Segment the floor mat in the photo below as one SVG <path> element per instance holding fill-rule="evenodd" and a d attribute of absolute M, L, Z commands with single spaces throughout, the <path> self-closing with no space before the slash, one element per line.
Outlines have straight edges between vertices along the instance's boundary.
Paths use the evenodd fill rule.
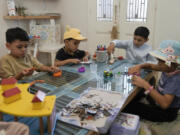
<path fill-rule="evenodd" d="M 180 114 L 179 114 L 176 120 L 175 120 L 171 122 L 156 122 L 144 121 L 146 120 L 141 121 L 141 127 L 143 127 L 143 125 L 147 126 L 148 131 L 150 131 L 152 135 L 179 135 L 180 133 Z M 140 135 L 143 135 L 145 134 L 141 134 L 141 133 L 140 131 Z M 146 133 L 145 135 L 147 135 Z"/>

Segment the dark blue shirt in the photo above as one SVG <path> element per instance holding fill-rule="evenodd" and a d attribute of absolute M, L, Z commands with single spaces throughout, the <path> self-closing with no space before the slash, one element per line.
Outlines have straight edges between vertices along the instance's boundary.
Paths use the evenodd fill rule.
<path fill-rule="evenodd" d="M 56 59 L 62 61 L 62 60 L 71 59 L 82 59 L 85 55 L 86 54 L 85 51 L 81 50 L 78 50 L 73 53 L 73 55 L 70 54 L 66 52 L 64 48 L 61 48 L 56 54 Z"/>
<path fill-rule="evenodd" d="M 170 94 L 175 96 L 175 97 L 171 105 L 170 104 L 170 108 L 179 108 L 180 106 L 180 73 L 178 74 L 174 74 L 176 75 L 169 76 L 165 73 L 162 73 L 161 77 L 158 84 L 158 88 L 157 89 L 159 93 L 163 95 L 166 94 Z"/>

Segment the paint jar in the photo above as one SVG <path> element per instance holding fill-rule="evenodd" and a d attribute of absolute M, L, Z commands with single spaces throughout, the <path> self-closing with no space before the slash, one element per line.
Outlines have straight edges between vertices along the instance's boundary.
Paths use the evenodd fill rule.
<path fill-rule="evenodd" d="M 100 51 L 96 51 L 96 61 L 99 62 L 106 62 L 108 56 L 107 55 L 107 51 L 105 50 L 101 51 L 100 49 Z"/>

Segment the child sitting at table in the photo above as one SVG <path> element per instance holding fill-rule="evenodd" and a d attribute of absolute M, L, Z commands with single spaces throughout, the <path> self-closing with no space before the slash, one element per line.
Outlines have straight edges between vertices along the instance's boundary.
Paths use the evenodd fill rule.
<path fill-rule="evenodd" d="M 158 59 L 158 61 L 159 61 L 157 65 L 148 63 L 137 65 L 133 67 L 129 68 L 129 74 L 138 73 L 140 72 L 140 69 L 148 69 L 160 71 L 162 72 L 162 74 L 157 87 L 155 88 L 149 84 L 150 83 L 146 81 L 140 77 L 134 75 L 132 78 L 132 84 L 133 84 L 139 87 L 144 88 L 145 92 L 144 91 L 145 94 L 150 96 L 151 100 L 155 102 L 150 103 L 140 102 L 142 98 L 135 98 L 128 106 L 124 109 L 124 113 L 125 112 L 131 113 L 139 115 L 142 118 L 152 121 L 161 122 L 169 121 L 173 121 L 176 117 L 180 106 L 180 90 L 179 86 L 180 82 L 180 71 L 178 67 L 180 63 L 180 43 L 176 41 L 169 40 L 162 42 L 159 49 L 151 52 L 149 53 Z"/>
<path fill-rule="evenodd" d="M 29 44 L 29 38 L 27 32 L 20 28 L 16 27 L 17 28 L 11 28 L 7 30 L 6 35 L 6 47 L 10 52 L 11 53 L 4 56 L 0 59 L 0 76 L 3 78 L 15 77 L 17 80 L 21 79 L 26 76 L 32 75 L 34 71 L 34 70 L 52 72 L 58 72 L 59 70 L 59 68 L 55 67 L 50 67 L 43 65 L 37 61 L 37 59 L 28 54 L 27 53 L 27 48 Z"/>
<path fill-rule="evenodd" d="M 149 32 L 148 28 L 141 26 L 142 27 L 137 27 L 134 32 L 134 36 L 133 40 L 115 40 L 111 41 L 111 42 L 108 48 L 107 49 L 108 53 L 110 54 L 114 52 L 114 48 L 121 48 L 126 50 L 126 59 L 130 60 L 136 63 L 147 63 L 145 62 L 152 63 L 156 63 L 156 62 L 155 58 L 148 54 L 152 50 L 151 46 L 150 46 L 147 44 L 146 43 L 149 39 L 148 40 Z"/>
<path fill-rule="evenodd" d="M 80 34 L 80 30 L 79 29 L 67 27 L 66 30 L 66 32 L 64 34 L 64 42 L 65 46 L 58 51 L 56 55 L 55 65 L 58 66 L 66 65 L 67 64 L 72 63 L 76 64 L 80 62 L 81 60 L 85 61 L 89 61 L 88 60 L 89 53 L 85 51 L 81 50 L 78 49 L 79 45 L 81 41 L 86 40 L 87 39 Z"/>

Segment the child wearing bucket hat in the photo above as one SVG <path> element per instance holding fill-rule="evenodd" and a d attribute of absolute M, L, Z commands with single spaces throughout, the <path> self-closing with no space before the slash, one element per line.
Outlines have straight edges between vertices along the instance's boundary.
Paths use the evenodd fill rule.
<path fill-rule="evenodd" d="M 68 26 L 66 26 L 66 32 L 64 34 L 64 42 L 65 46 L 58 51 L 56 55 L 55 65 L 58 66 L 66 65 L 67 64 L 72 63 L 76 64 L 80 62 L 81 60 L 85 61 L 89 61 L 88 60 L 89 53 L 85 51 L 81 50 L 78 49 L 79 45 L 81 41 L 86 40 L 86 38 L 81 35 L 80 30 L 75 28 L 71 28 Z"/>
<path fill-rule="evenodd" d="M 123 111 L 139 115 L 142 118 L 152 121 L 164 122 L 165 121 L 171 121 L 175 119 L 177 115 L 178 109 L 180 106 L 180 86 L 179 88 L 180 80 L 180 70 L 178 69 L 180 62 L 180 43 L 176 41 L 170 40 L 166 40 L 161 43 L 159 49 L 151 52 L 149 53 L 158 59 L 158 64 L 151 64 L 147 63 L 138 65 L 135 66 L 130 68 L 128 72 L 131 74 L 134 73 L 139 73 L 141 69 L 149 69 L 159 71 L 163 72 L 162 73 L 162 74 L 157 87 L 154 87 L 149 84 L 149 82 L 145 81 L 145 80 L 138 76 L 133 76 L 132 79 L 132 83 L 137 86 L 140 87 L 144 88 L 145 92 L 144 93 L 149 96 L 152 102 L 144 104 L 145 103 L 140 102 L 140 98 L 135 98 Z M 146 96 L 140 96 L 147 99 Z"/>

